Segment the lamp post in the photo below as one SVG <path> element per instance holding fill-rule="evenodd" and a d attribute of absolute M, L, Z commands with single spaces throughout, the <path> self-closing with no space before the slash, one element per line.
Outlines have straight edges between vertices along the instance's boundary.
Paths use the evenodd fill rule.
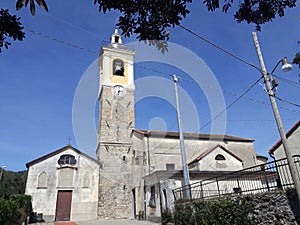
<path fill-rule="evenodd" d="M 280 63 L 282 63 L 282 70 L 285 71 L 289 71 L 292 69 L 292 65 L 288 63 L 287 58 L 284 58 L 279 61 L 274 68 L 271 73 L 269 78 L 269 74 L 267 72 L 263 59 L 259 44 L 256 33 L 254 31 L 252 34 L 257 53 L 261 68 L 261 72 L 262 72 L 265 84 L 269 97 L 276 122 L 277 126 L 281 139 L 284 151 L 286 155 L 288 164 L 290 170 L 291 176 L 292 177 L 299 201 L 300 201 L 300 183 L 299 176 L 297 172 L 297 169 L 292 156 L 287 140 L 283 127 L 279 112 L 275 98 L 273 90 L 270 83 L 270 79 L 272 75 Z"/>
<path fill-rule="evenodd" d="M 0 175 L 0 181 L 1 181 L 4 169 L 8 166 L 1 166 Z"/>
<path fill-rule="evenodd" d="M 174 86 L 175 94 L 176 107 L 178 122 L 178 126 L 180 143 L 181 157 L 183 170 L 184 186 L 188 188 L 184 191 L 184 194 L 187 199 L 191 199 L 190 181 L 188 167 L 186 159 L 185 149 L 184 142 L 184 138 L 182 129 L 181 118 L 179 101 L 178 92 L 178 86 L 179 78 L 175 75 L 173 75 Z"/>

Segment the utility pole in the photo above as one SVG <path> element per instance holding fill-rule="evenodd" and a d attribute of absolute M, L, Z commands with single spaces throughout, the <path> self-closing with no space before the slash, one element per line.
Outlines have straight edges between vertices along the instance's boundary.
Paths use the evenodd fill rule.
<path fill-rule="evenodd" d="M 185 149 L 184 142 L 184 138 L 182 130 L 181 118 L 179 101 L 178 92 L 178 86 L 179 78 L 175 75 L 173 75 L 174 86 L 175 92 L 175 97 L 177 114 L 178 122 L 178 126 L 180 142 L 181 157 L 182 161 L 183 172 L 184 182 L 184 186 L 188 188 L 185 191 L 184 189 L 184 194 L 187 199 L 191 199 L 190 181 L 188 167 L 186 159 Z"/>
<path fill-rule="evenodd" d="M 258 57 L 265 84 L 269 97 L 271 104 L 278 129 L 286 156 L 292 179 L 293 179 L 295 188 L 297 193 L 299 202 L 300 202 L 300 185 L 299 174 L 297 173 L 297 169 L 290 151 L 285 133 L 283 127 L 279 112 L 275 98 L 270 82 L 266 68 L 263 59 L 258 40 L 256 32 L 253 32 L 252 34 Z"/>

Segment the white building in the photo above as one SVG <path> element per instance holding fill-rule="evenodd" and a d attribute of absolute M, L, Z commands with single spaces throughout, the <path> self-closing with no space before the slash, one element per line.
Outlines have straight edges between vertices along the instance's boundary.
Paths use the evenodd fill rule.
<path fill-rule="evenodd" d="M 98 161 L 94 159 L 73 147 L 69 145 L 64 147 L 32 161 L 26 164 L 28 171 L 25 194 L 32 196 L 32 204 L 34 212 L 43 213 L 43 217 L 45 221 L 93 220 L 98 218 L 98 197 L 99 169 L 100 165 Z"/>
<path fill-rule="evenodd" d="M 289 169 L 288 170 L 287 160 L 282 160 L 287 157 L 286 156 L 282 143 L 281 139 L 280 139 L 270 148 L 269 152 L 270 156 L 276 160 L 280 160 L 277 163 L 280 179 L 280 183 L 283 187 L 284 188 L 290 188 L 293 186 L 293 182 Z M 300 119 L 286 134 L 287 141 L 289 149 L 290 150 L 299 173 L 300 175 Z"/>
<path fill-rule="evenodd" d="M 295 123 L 295 124 L 286 134 L 286 136 L 290 150 L 292 155 L 300 155 L 300 120 Z M 276 160 L 284 158 L 286 158 L 281 139 L 280 139 L 269 149 L 269 153 L 270 155 L 275 157 Z"/>

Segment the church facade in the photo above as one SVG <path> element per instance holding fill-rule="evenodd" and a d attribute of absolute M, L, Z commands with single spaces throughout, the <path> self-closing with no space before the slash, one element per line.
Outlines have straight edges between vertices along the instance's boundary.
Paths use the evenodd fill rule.
<path fill-rule="evenodd" d="M 68 146 L 28 163 L 28 175 L 26 193 L 32 196 L 33 202 L 33 210 L 46 216 L 50 221 L 57 220 L 77 220 L 126 218 L 153 219 L 159 219 L 163 210 L 168 209 L 172 210 L 174 199 L 172 195 L 172 189 L 182 186 L 182 167 L 180 151 L 179 136 L 178 132 L 167 132 L 135 129 L 134 94 L 135 89 L 134 80 L 134 58 L 135 52 L 122 44 L 122 39 L 116 29 L 109 45 L 101 48 L 99 60 L 100 74 L 98 137 L 96 153 L 96 159 L 89 157 L 72 146 Z M 216 175 L 257 165 L 266 162 L 266 158 L 256 156 L 254 149 L 253 140 L 229 135 L 184 133 L 186 154 L 190 172 L 191 183 L 199 181 Z M 67 216 L 61 216 L 60 199 L 65 197 L 70 203 L 66 206 Z"/>
<path fill-rule="evenodd" d="M 47 222 L 57 221 L 82 220 L 94 220 L 98 218 L 98 195 L 99 173 L 100 165 L 98 161 L 75 148 L 69 145 L 66 146 L 34 160 L 26 164 L 28 171 L 25 194 L 31 195 L 32 201 L 33 211 L 39 213 L 43 213 L 43 219 Z"/>

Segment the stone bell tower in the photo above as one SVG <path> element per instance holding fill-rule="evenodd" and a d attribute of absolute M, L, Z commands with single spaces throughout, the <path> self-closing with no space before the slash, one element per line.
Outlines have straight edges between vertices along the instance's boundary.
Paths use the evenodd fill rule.
<path fill-rule="evenodd" d="M 122 39 L 116 28 L 112 35 L 110 44 L 106 46 L 102 46 L 99 59 L 100 75 L 99 100 L 99 113 L 98 130 L 97 159 L 101 162 L 99 192 L 99 206 L 98 213 L 100 218 L 132 218 L 132 198 L 131 187 L 132 179 L 131 166 L 132 142 L 130 136 L 131 132 L 134 127 L 134 58 L 135 52 L 122 44 Z"/>

